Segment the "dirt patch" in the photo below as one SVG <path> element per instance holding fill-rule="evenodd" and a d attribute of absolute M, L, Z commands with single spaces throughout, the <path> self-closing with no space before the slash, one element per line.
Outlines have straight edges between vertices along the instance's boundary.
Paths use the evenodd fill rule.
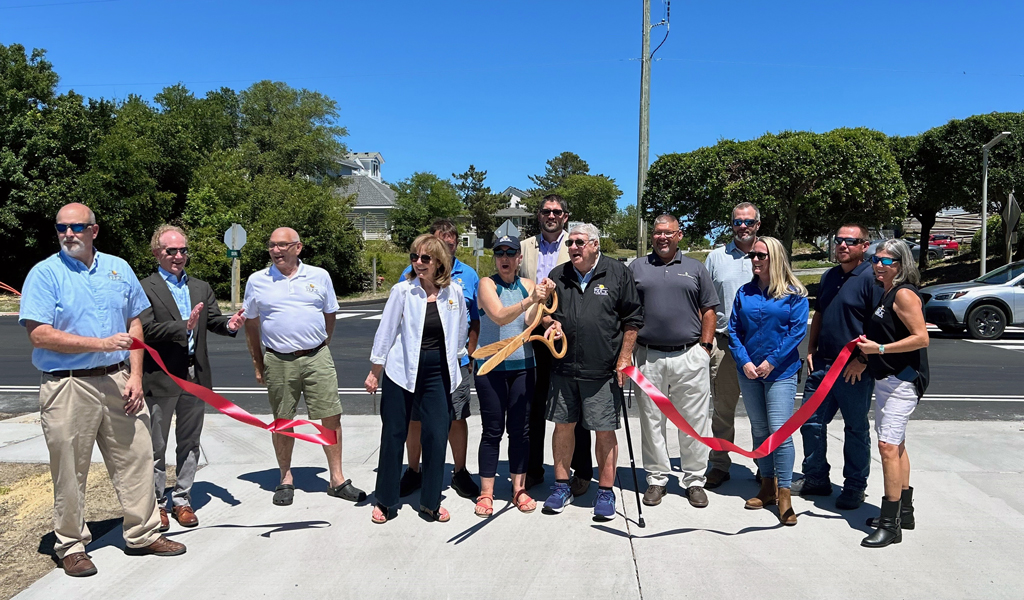
<path fill-rule="evenodd" d="M 56 567 L 56 559 L 52 552 L 55 539 L 52 529 L 53 488 L 48 464 L 0 463 L 0 600 L 8 600 Z M 90 469 L 86 497 L 86 520 L 95 540 L 115 528 L 120 528 L 122 520 L 121 508 L 104 465 L 96 462 Z M 169 468 L 169 476 L 173 475 L 173 468 Z"/>

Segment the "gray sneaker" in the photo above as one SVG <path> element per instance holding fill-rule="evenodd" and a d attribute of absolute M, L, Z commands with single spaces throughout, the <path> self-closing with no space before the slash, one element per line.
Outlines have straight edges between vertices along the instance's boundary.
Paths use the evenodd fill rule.
<path fill-rule="evenodd" d="M 664 496 L 667 495 L 667 490 L 666 486 L 650 485 L 649 486 L 643 496 L 643 504 L 649 506 L 655 506 L 660 504 Z"/>

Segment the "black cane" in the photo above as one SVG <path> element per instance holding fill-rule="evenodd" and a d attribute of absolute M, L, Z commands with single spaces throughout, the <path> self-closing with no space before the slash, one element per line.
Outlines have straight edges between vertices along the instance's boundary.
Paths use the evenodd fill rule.
<path fill-rule="evenodd" d="M 634 456 L 631 440 L 631 436 L 628 421 L 628 416 L 624 394 L 622 401 L 622 409 L 624 420 L 624 424 L 627 441 L 627 445 L 632 473 L 638 513 L 638 524 L 640 528 L 645 528 L 645 521 L 642 512 L 642 506 L 640 498 L 639 489 Z M 632 380 L 630 380 L 630 396 L 633 392 L 632 385 Z"/>

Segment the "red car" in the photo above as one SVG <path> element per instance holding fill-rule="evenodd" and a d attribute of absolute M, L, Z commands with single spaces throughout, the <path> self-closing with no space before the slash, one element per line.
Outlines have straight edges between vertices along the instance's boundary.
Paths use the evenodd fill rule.
<path fill-rule="evenodd" d="M 941 247 L 948 253 L 956 253 L 959 249 L 959 244 L 952 236 L 943 234 L 937 234 L 929 236 L 929 245 L 936 245 Z"/>

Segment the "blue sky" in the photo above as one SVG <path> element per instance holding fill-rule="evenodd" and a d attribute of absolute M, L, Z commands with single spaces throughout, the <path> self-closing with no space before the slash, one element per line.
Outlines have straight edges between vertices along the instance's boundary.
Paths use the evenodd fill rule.
<path fill-rule="evenodd" d="M 123 98 L 133 92 L 149 99 L 165 85 L 183 82 L 199 95 L 223 85 L 239 90 L 260 79 L 273 79 L 322 92 L 338 100 L 341 123 L 351 134 L 344 140 L 352 151 L 379 151 L 386 159 L 381 174 L 391 182 L 422 170 L 446 177 L 473 164 L 489 173 L 487 183 L 497 192 L 508 186 L 529 187 L 528 175 L 542 172 L 545 160 L 569 149 L 588 161 L 593 172 L 612 176 L 624 192 L 619 205 L 635 202 L 642 7 L 640 0 L 515 2 L 260 1 L 0 0 L 0 43 L 45 48 L 61 79 L 61 87 L 94 97 Z M 998 0 L 979 4 L 963 2 L 677 2 L 672 5 L 670 37 L 656 55 L 652 73 L 651 160 L 664 153 L 689 151 L 724 138 L 746 139 L 785 129 L 823 131 L 845 126 L 867 126 L 891 134 L 915 134 L 955 118 L 991 111 L 1024 111 L 1024 52 L 1014 24 L 1024 23 L 1024 3 Z M 652 21 L 664 16 L 664 3 L 652 0 Z M 653 46 L 661 40 L 665 28 L 654 29 Z"/>

